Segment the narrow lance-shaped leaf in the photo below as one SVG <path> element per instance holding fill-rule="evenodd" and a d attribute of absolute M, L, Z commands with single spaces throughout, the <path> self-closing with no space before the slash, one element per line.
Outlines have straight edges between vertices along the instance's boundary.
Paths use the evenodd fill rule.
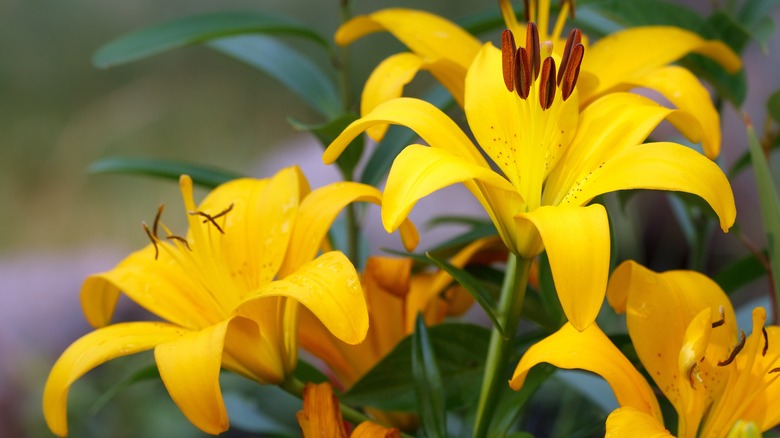
<path fill-rule="evenodd" d="M 93 63 L 100 69 L 122 64 L 144 58 L 173 49 L 231 35 L 254 33 L 281 34 L 290 34 L 307 38 L 329 48 L 327 40 L 306 25 L 287 17 L 249 12 L 232 11 L 211 13 L 182 18 L 141 29 L 116 39 L 102 46 L 93 56 Z"/>
<path fill-rule="evenodd" d="M 328 119 L 333 119 L 339 117 L 341 113 L 341 101 L 333 81 L 318 65 L 296 50 L 273 37 L 265 35 L 244 35 L 222 38 L 208 42 L 207 46 L 217 51 L 240 61 L 263 72 L 281 83 L 300 97 L 310 106 Z"/>
<path fill-rule="evenodd" d="M 503 336 L 503 329 L 498 321 L 495 311 L 495 304 L 493 299 L 486 289 L 477 279 L 467 272 L 452 265 L 443 260 L 441 260 L 429 253 L 426 253 L 427 258 L 431 260 L 435 265 L 449 274 L 465 289 L 470 293 L 483 309 L 493 324 Z"/>
<path fill-rule="evenodd" d="M 767 242 L 767 251 L 770 262 L 775 298 L 774 318 L 776 323 L 780 311 L 777 307 L 780 302 L 780 202 L 766 158 L 753 128 L 748 119 L 747 124 L 748 145 L 750 149 L 759 198 L 760 209 Z"/>
<path fill-rule="evenodd" d="M 195 184 L 208 188 L 213 188 L 228 181 L 244 177 L 244 175 L 230 171 L 202 165 L 147 158 L 112 157 L 96 161 L 89 166 L 89 171 L 93 173 L 124 173 L 155 176 L 178 181 L 180 175 L 185 174 L 189 175 Z"/>
<path fill-rule="evenodd" d="M 424 317 L 418 313 L 415 324 L 415 331 L 412 335 L 412 373 L 414 378 L 417 403 L 423 428 L 428 437 L 446 437 L 446 423 L 444 397 L 444 388 L 431 341 L 428 335 Z"/>

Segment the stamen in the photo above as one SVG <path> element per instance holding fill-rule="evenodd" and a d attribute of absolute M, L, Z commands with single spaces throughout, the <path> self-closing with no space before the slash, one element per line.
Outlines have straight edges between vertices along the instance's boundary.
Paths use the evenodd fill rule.
<path fill-rule="evenodd" d="M 201 211 L 189 211 L 188 214 L 193 215 L 197 215 L 205 218 L 203 222 L 204 223 L 209 222 L 214 225 L 221 234 L 224 234 L 224 232 L 220 226 L 219 226 L 215 220 L 215 217 Z M 227 211 L 224 212 L 219 214 L 217 217 L 221 215 Z"/>
<path fill-rule="evenodd" d="M 559 4 L 560 5 L 561 13 L 562 14 L 566 11 L 570 13 L 572 18 L 574 19 L 576 18 L 575 9 L 575 0 L 561 0 Z"/>
<path fill-rule="evenodd" d="M 215 219 L 219 218 L 226 215 L 229 212 L 233 209 L 234 203 L 231 203 L 228 207 L 216 215 L 212 216 L 212 220 Z M 205 219 L 204 222 L 205 224 Z"/>
<path fill-rule="evenodd" d="M 762 356 L 766 356 L 769 347 L 768 342 L 768 334 L 765 327 L 762 327 L 762 332 L 765 343 L 763 348 L 762 351 Z"/>
<path fill-rule="evenodd" d="M 746 341 L 746 337 L 744 331 L 741 331 L 741 340 L 739 344 L 733 350 L 728 358 L 724 361 L 716 363 L 719 366 L 724 366 L 728 365 L 733 362 L 738 354 L 744 347 Z"/>
<path fill-rule="evenodd" d="M 714 328 L 719 327 L 725 324 L 725 312 L 723 306 L 719 306 L 719 310 L 721 317 L 721 319 L 712 323 L 711 327 Z"/>
<path fill-rule="evenodd" d="M 502 32 L 502 41 L 501 45 L 502 51 L 502 58 L 503 76 L 506 87 L 510 92 L 514 91 L 515 81 L 514 75 L 515 67 L 516 46 L 514 37 L 512 31 L 507 29 Z"/>
<path fill-rule="evenodd" d="M 164 204 L 160 204 L 157 211 L 154 222 L 153 223 L 152 232 L 155 237 L 158 236 L 158 228 L 163 210 L 164 210 Z"/>
<path fill-rule="evenodd" d="M 156 234 L 153 234 L 152 230 L 149 229 L 148 225 L 144 222 L 142 222 L 142 227 L 152 243 L 155 249 L 155 260 L 157 260 L 159 255 L 159 249 L 157 245 L 157 239 Z"/>
<path fill-rule="evenodd" d="M 544 61 L 542 68 L 541 76 L 539 97 L 540 99 L 540 104 L 543 110 L 546 110 L 550 108 L 554 100 L 556 90 L 555 75 L 555 63 L 552 57 L 547 57 Z"/>
<path fill-rule="evenodd" d="M 694 382 L 697 381 L 700 383 L 704 383 L 698 371 L 698 363 L 694 363 L 690 368 L 688 372 L 688 374 L 690 385 L 692 389 L 695 389 Z"/>
<path fill-rule="evenodd" d="M 580 29 L 575 28 L 569 34 L 567 38 L 565 47 L 563 52 L 560 69 L 558 73 L 557 80 L 558 85 L 561 86 L 563 99 L 566 100 L 572 93 L 577 81 L 580 70 L 581 63 L 584 55 L 584 47 L 581 43 L 582 35 Z"/>
<path fill-rule="evenodd" d="M 778 368 L 775 368 L 769 371 L 768 374 L 779 372 L 780 372 L 780 367 L 776 367 Z"/>
<path fill-rule="evenodd" d="M 533 80 L 537 79 L 540 73 L 541 55 L 540 39 L 538 29 L 534 22 L 529 22 L 527 27 L 526 44 L 526 49 L 528 52 L 532 67 L 533 73 Z"/>
<path fill-rule="evenodd" d="M 531 74 L 531 66 L 528 52 L 524 47 L 520 47 L 516 52 L 514 77 L 515 81 L 515 88 L 518 95 L 523 99 L 527 99 L 529 94 L 532 81 Z"/>
<path fill-rule="evenodd" d="M 191 251 L 191 249 L 186 239 L 176 235 L 170 234 L 165 238 L 169 240 L 174 240 L 179 242 L 183 244 L 187 249 Z"/>

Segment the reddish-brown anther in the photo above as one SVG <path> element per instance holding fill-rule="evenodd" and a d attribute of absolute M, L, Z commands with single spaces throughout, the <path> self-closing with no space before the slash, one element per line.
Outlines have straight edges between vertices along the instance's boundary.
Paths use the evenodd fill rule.
<path fill-rule="evenodd" d="M 541 78 L 539 84 L 540 87 L 539 92 L 540 105 L 544 111 L 550 108 L 554 100 L 556 89 L 556 80 L 555 82 L 556 71 L 555 62 L 551 57 L 547 57 L 542 64 L 541 73 Z"/>
<path fill-rule="evenodd" d="M 557 80 L 558 85 L 560 86 L 564 73 L 567 68 L 573 47 L 581 43 L 582 34 L 580 29 L 576 28 L 571 30 L 567 38 L 563 52 L 561 62 L 560 69 L 558 73 Z"/>
<path fill-rule="evenodd" d="M 538 77 L 540 71 L 541 55 L 540 39 L 537 25 L 533 22 L 529 22 L 527 26 L 526 45 L 526 49 L 528 52 L 530 61 L 532 62 L 533 78 L 535 81 Z"/>
<path fill-rule="evenodd" d="M 571 95 L 577 82 L 580 71 L 580 68 L 584 54 L 584 47 L 582 44 L 578 44 L 572 49 L 568 64 L 564 72 L 563 79 L 561 82 L 562 97 L 564 101 Z"/>
<path fill-rule="evenodd" d="M 503 31 L 502 36 L 501 49 L 502 47 L 502 56 L 503 78 L 508 91 L 512 92 L 514 89 L 514 85 L 515 79 L 514 77 L 515 67 L 516 47 L 513 33 L 508 29 Z"/>
<path fill-rule="evenodd" d="M 533 79 L 532 76 L 531 64 L 528 51 L 525 48 L 521 47 L 516 52 L 514 77 L 515 81 L 515 89 L 518 95 L 523 99 L 527 99 Z"/>

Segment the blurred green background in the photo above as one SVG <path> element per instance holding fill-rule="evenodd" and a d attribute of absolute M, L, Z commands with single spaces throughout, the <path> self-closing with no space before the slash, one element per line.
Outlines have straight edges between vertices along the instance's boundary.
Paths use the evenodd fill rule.
<path fill-rule="evenodd" d="M 295 96 L 264 75 L 203 47 L 192 47 L 104 71 L 93 67 L 89 56 L 105 42 L 141 27 L 201 12 L 220 10 L 268 10 L 293 16 L 330 37 L 339 24 L 338 1 L 138 0 L 132 2 L 5 0 L 0 3 L 0 201 L 0 375 L 0 437 L 50 436 L 40 414 L 40 393 L 50 366 L 67 345 L 89 329 L 81 314 L 77 293 L 85 275 L 112 267 L 130 251 L 148 243 L 139 222 L 152 220 L 159 203 L 170 204 L 165 221 L 175 229 L 183 224 L 177 185 L 148 177 L 88 173 L 87 168 L 95 160 L 110 156 L 153 157 L 202 163 L 256 176 L 266 176 L 283 166 L 301 161 L 314 186 L 337 179 L 336 173 L 321 164 L 318 144 L 305 134 L 297 133 L 287 122 L 288 115 L 310 123 L 322 121 Z M 122 392 L 96 413 L 96 401 L 106 389 L 152 360 L 148 354 L 109 363 L 76 384 L 70 398 L 72 437 L 200 436 L 186 421 L 157 382 L 145 382 Z M 764 120 L 763 99 L 779 86 L 777 60 L 762 55 L 754 45 L 748 49 L 746 66 L 751 87 L 745 108 L 757 121 Z M 359 87 L 369 71 L 380 59 L 402 47 L 389 36 L 378 35 L 354 45 L 355 87 Z M 455 18 L 496 6 L 493 0 L 392 1 L 393 6 L 417 7 Z M 745 142 L 738 115 L 730 109 L 725 116 L 724 153 L 726 162 L 745 150 Z M 740 213 L 757 209 L 749 173 L 734 183 Z M 355 1 L 356 15 L 392 5 L 389 1 Z M 762 233 L 756 216 L 748 217 L 742 228 L 760 242 Z M 686 2 L 706 11 L 711 2 L 703 0 Z M 128 306 L 120 306 L 120 318 L 135 312 Z M 769 45 L 770 55 L 779 47 L 776 34 Z M 311 45 L 289 40 L 313 54 Z M 314 58 L 324 66 L 330 61 L 321 54 Z"/>

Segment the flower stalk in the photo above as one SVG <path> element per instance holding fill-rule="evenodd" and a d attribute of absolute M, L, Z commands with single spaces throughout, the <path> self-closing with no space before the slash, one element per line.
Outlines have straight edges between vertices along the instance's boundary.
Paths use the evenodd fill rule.
<path fill-rule="evenodd" d="M 515 337 L 521 314 L 532 259 L 522 258 L 510 253 L 508 259 L 497 312 L 500 327 L 493 327 L 488 352 L 483 380 L 474 428 L 474 437 L 479 438 L 487 436 L 493 412 L 497 403 L 500 389 L 505 383 L 505 373 L 508 362 L 511 344 Z"/>

